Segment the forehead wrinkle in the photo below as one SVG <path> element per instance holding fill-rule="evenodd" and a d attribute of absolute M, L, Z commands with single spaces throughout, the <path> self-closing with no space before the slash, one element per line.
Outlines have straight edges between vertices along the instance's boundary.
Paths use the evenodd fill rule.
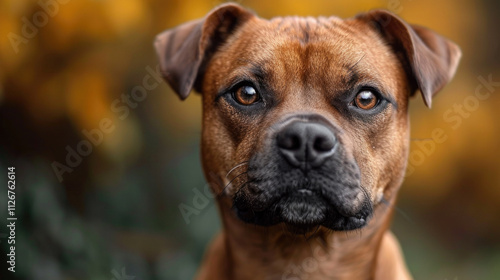
<path fill-rule="evenodd" d="M 326 86 L 330 87 L 335 84 L 339 87 L 345 87 L 346 83 L 351 84 L 355 82 L 358 76 L 358 64 L 364 56 L 364 54 L 360 52 L 356 52 L 346 50 L 344 44 L 341 42 L 330 42 L 311 45 L 308 58 L 304 63 L 310 80 L 314 83 L 320 76 L 323 81 L 322 86 L 326 87 Z"/>
<path fill-rule="evenodd" d="M 335 85 L 344 87 L 345 80 L 350 81 L 358 61 L 363 57 L 363 54 L 352 53 L 352 51 L 345 51 L 343 44 L 325 40 L 321 42 L 314 42 L 304 45 L 299 41 L 288 38 L 279 41 L 281 43 L 275 43 L 272 53 L 274 53 L 273 59 L 268 59 L 269 63 L 265 64 L 275 78 L 274 80 L 281 84 L 286 83 L 288 84 L 299 83 L 307 88 L 323 91 Z M 281 86 L 281 90 L 289 86 Z"/>
<path fill-rule="evenodd" d="M 232 84 L 239 80 L 248 80 L 257 82 L 260 84 L 266 84 L 266 79 L 268 75 L 266 70 L 259 64 L 253 61 L 250 61 L 246 59 L 242 58 L 237 60 L 240 64 L 240 66 L 231 71 L 227 76 L 228 84 Z M 227 83 L 224 87 L 228 87 Z"/>
<path fill-rule="evenodd" d="M 241 57 L 236 60 L 238 64 L 245 68 L 249 69 L 250 72 L 256 76 L 261 77 L 265 76 L 265 69 L 261 66 L 266 64 L 265 60 L 260 62 L 242 57 Z"/>

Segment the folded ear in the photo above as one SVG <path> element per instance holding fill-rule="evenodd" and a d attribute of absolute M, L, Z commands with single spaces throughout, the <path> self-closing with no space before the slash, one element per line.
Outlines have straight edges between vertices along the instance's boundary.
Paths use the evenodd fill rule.
<path fill-rule="evenodd" d="M 392 13 L 382 10 L 375 10 L 370 12 L 358 15 L 356 18 L 371 24 L 392 47 L 397 52 L 402 52 L 405 62 L 409 67 L 411 71 L 411 79 L 421 92 L 425 103 L 429 107 L 431 107 L 433 97 L 451 80 L 455 73 L 461 57 L 461 51 L 457 45 L 436 33 L 423 27 L 408 24 Z"/>
<path fill-rule="evenodd" d="M 192 21 L 171 29 L 165 31 L 156 37 L 155 46 L 160 62 L 160 68 L 164 78 L 181 99 L 185 99 L 196 84 L 197 80 L 203 76 L 203 67 L 210 57 L 216 50 L 235 30 L 254 15 L 247 10 L 236 4 L 224 4 L 213 10 L 203 19 Z"/>

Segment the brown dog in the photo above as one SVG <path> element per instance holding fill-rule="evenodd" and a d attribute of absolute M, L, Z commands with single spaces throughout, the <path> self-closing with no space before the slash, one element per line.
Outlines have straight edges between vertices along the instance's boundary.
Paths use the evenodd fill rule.
<path fill-rule="evenodd" d="M 215 9 L 203 19 L 190 22 L 159 35 L 156 44 L 164 77 L 183 100 L 194 87 L 203 97 L 202 159 L 205 175 L 217 174 L 221 184 L 213 187 L 223 221 L 223 230 L 209 249 L 197 279 L 383 279 L 410 279 L 396 240 L 388 230 L 396 194 L 403 180 L 409 149 L 408 99 L 418 89 L 430 108 L 432 97 L 454 76 L 461 54 L 456 45 L 428 29 L 407 24 L 393 14 L 383 11 L 371 11 L 350 19 L 289 17 L 264 20 L 238 5 L 228 4 Z"/>

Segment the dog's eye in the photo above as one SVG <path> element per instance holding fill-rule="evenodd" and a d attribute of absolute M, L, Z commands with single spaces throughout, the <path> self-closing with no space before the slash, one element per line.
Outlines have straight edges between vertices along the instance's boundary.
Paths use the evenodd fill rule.
<path fill-rule="evenodd" d="M 365 110 L 369 110 L 375 107 L 379 102 L 379 100 L 377 96 L 373 91 L 369 90 L 361 90 L 356 96 L 354 102 L 355 106 L 356 106 L 361 109 Z"/>
<path fill-rule="evenodd" d="M 257 91 L 254 87 L 250 86 L 242 86 L 237 89 L 233 94 L 233 99 L 237 102 L 242 105 L 248 106 L 253 104 L 259 101 L 260 97 Z"/>

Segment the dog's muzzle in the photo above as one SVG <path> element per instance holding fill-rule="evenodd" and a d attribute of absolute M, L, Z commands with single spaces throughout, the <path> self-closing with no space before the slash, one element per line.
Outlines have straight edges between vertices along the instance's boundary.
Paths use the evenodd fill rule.
<path fill-rule="evenodd" d="M 283 223 L 293 232 L 302 233 L 313 230 L 320 225 L 335 230 L 350 230 L 359 228 L 365 225 L 372 212 L 370 197 L 360 183 L 360 171 L 354 159 L 348 155 L 336 134 L 338 130 L 321 116 L 316 115 L 293 116 L 270 128 L 264 147 L 251 158 L 248 165 L 247 179 L 233 197 L 234 207 L 239 218 L 246 222 L 266 226 Z"/>

